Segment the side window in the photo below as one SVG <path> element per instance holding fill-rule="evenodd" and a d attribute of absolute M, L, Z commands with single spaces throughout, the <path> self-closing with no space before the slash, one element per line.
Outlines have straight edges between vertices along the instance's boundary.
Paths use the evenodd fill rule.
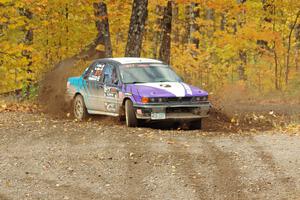
<path fill-rule="evenodd" d="M 104 74 L 103 79 L 104 84 L 109 85 L 117 85 L 118 83 L 118 78 L 117 71 L 116 67 L 110 64 L 106 64 L 106 66 L 105 66 L 103 74 Z"/>
<path fill-rule="evenodd" d="M 100 81 L 101 79 L 101 78 L 105 64 L 103 63 L 94 63 L 90 72 L 89 76 L 89 80 L 91 80 Z"/>

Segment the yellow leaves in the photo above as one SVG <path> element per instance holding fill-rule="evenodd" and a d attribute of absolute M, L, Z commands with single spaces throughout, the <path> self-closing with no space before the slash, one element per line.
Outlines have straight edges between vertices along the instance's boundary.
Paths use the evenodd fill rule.
<path fill-rule="evenodd" d="M 96 50 L 101 51 L 105 51 L 105 46 L 101 44 L 99 44 L 96 48 Z"/>
<path fill-rule="evenodd" d="M 213 90 L 227 82 L 235 82 L 238 78 L 238 67 L 242 65 L 247 76 L 247 84 L 256 87 L 259 82 L 262 86 L 261 91 L 273 89 L 274 69 L 274 52 L 276 52 L 279 58 L 278 66 L 283 70 L 287 48 L 285 40 L 300 1 L 295 0 L 283 1 L 275 1 L 277 10 L 275 14 L 264 11 L 261 1 L 247 1 L 241 5 L 234 0 L 214 0 L 210 1 L 202 0 L 176 0 L 178 11 L 177 16 L 173 16 L 172 48 L 171 61 L 177 71 L 190 82 Z M 2 67 L 0 73 L 0 77 L 7 77 L 8 85 L 14 85 L 14 71 L 18 71 L 17 79 L 27 78 L 26 73 L 20 74 L 29 61 L 22 57 L 22 51 L 32 51 L 32 67 L 35 71 L 33 76 L 37 79 L 41 73 L 49 69 L 56 63 L 63 59 L 74 55 L 94 40 L 97 33 L 94 20 L 93 0 L 80 0 L 76 1 L 64 0 L 51 1 L 43 0 L 31 0 L 23 1 L 1 0 L 1 3 L 7 3 L 16 2 L 18 6 L 28 7 L 33 13 L 33 19 L 29 20 L 19 14 L 17 7 L 9 6 L 0 9 L 0 23 L 6 23 L 8 28 L 3 30 L 0 40 L 0 50 L 6 53 L 0 55 Z M 132 0 L 106 0 L 108 8 L 108 17 L 114 57 L 124 56 L 132 5 Z M 144 38 L 142 56 L 147 57 L 159 57 L 160 36 L 161 28 L 158 22 L 163 17 L 156 10 L 158 5 L 165 6 L 168 0 L 149 0 L 149 16 Z M 191 3 L 196 3 L 194 10 L 199 9 L 199 16 L 192 21 L 188 21 L 187 8 Z M 30 27 L 34 30 L 33 45 L 27 46 L 23 45 L 25 33 Z M 296 66 L 296 41 L 293 34 L 291 54 L 291 66 Z M 246 52 L 246 61 L 241 60 L 240 52 Z M 99 51 L 105 51 L 104 45 L 99 45 L 95 48 Z M 259 39 L 267 43 L 267 47 L 258 44 Z M 199 39 L 199 46 L 193 45 L 193 39 Z M 272 19 L 275 24 L 265 21 L 266 16 Z M 78 68 L 86 67 L 86 63 L 79 63 Z M 209 9 L 211 16 L 207 16 Z M 193 23 L 193 27 L 186 26 Z M 291 78 L 296 78 L 291 74 Z"/>
<path fill-rule="evenodd" d="M 7 108 L 7 104 L 2 104 L 1 107 L 1 109 L 6 109 Z"/>
<path fill-rule="evenodd" d="M 208 20 L 200 18 L 198 18 L 197 20 L 196 18 L 196 23 L 200 26 L 204 26 L 209 27 L 214 25 L 214 22 L 212 20 Z"/>
<path fill-rule="evenodd" d="M 15 112 L 15 111 L 27 113 L 32 113 L 37 111 L 41 109 L 35 104 L 21 103 L 9 103 L 7 104 L 2 102 L 1 104 L 0 102 L 0 112 Z"/>
<path fill-rule="evenodd" d="M 6 17 L 0 16 L 0 24 L 3 24 L 8 22 L 8 19 Z"/>
<path fill-rule="evenodd" d="M 0 0 L 0 3 L 4 4 L 11 3 L 13 1 L 11 0 Z"/>
<path fill-rule="evenodd" d="M 296 135 L 300 135 L 300 127 L 299 123 L 291 123 L 287 124 L 287 125 L 283 127 L 279 127 L 279 131 L 280 130 L 285 133 L 288 134 Z"/>

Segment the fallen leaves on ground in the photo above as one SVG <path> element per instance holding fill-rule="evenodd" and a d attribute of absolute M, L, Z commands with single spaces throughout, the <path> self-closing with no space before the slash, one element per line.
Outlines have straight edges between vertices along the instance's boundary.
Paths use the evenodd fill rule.
<path fill-rule="evenodd" d="M 0 102 L 0 112 L 21 112 L 32 113 L 40 111 L 40 107 L 36 104 L 30 103 L 10 103 Z"/>
<path fill-rule="evenodd" d="M 288 134 L 296 135 L 300 135 L 300 124 L 298 123 L 291 123 L 281 128 L 281 131 Z"/>

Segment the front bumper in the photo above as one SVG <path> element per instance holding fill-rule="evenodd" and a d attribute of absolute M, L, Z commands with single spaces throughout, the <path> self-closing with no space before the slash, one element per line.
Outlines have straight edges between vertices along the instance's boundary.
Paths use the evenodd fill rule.
<path fill-rule="evenodd" d="M 202 102 L 198 104 L 159 104 L 161 105 L 155 104 L 134 104 L 134 108 L 135 110 L 136 116 L 138 119 L 142 119 L 157 120 L 152 118 L 152 113 L 164 113 L 164 119 L 198 119 L 208 117 L 211 106 L 210 102 Z"/>

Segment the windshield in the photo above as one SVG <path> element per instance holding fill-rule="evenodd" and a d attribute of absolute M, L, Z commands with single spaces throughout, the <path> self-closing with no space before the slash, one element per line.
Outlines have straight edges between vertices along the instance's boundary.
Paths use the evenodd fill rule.
<path fill-rule="evenodd" d="M 120 72 L 123 83 L 137 83 L 156 82 L 180 82 L 181 78 L 167 65 L 161 64 L 127 64 L 125 65 L 121 65 L 120 68 Z"/>

